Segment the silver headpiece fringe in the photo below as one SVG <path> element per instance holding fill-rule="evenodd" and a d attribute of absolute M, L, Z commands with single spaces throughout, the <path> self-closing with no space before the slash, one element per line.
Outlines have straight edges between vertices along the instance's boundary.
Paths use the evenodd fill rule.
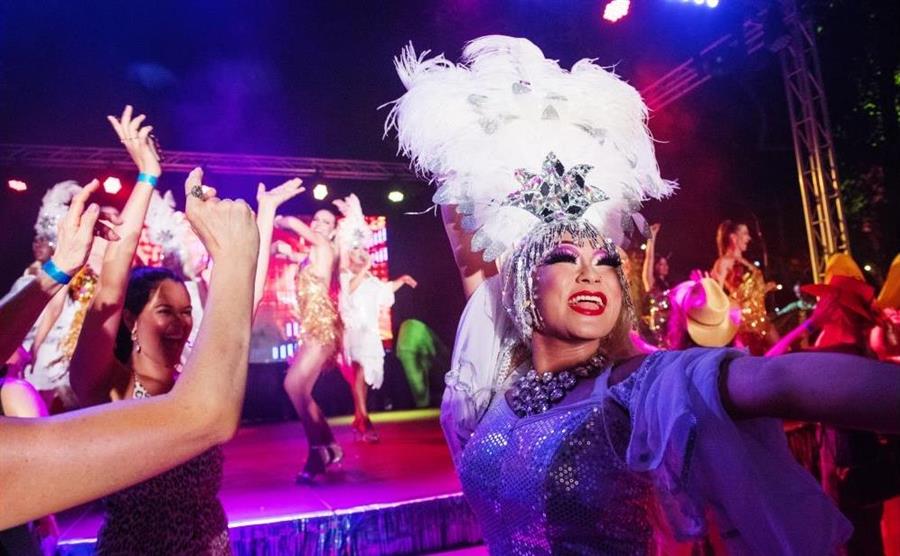
<path fill-rule="evenodd" d="M 535 272 L 551 251 L 565 238 L 579 245 L 586 243 L 595 249 L 603 247 L 618 259 L 616 248 L 612 241 L 602 236 L 595 226 L 582 219 L 557 219 L 538 226 L 525 236 L 502 267 L 503 303 L 521 338 L 526 344 L 530 343 L 533 331 L 542 329 L 543 322 L 536 305 Z M 630 288 L 620 263 L 615 268 L 623 294 L 623 309 L 626 319 L 633 325 L 635 318 L 634 305 L 630 295 Z"/>

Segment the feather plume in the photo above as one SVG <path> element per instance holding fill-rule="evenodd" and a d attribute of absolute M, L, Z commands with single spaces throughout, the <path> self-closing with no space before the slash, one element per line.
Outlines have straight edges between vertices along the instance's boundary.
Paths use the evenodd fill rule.
<path fill-rule="evenodd" d="M 457 206 L 466 227 L 476 233 L 472 248 L 484 250 L 485 260 L 492 260 L 511 248 L 541 220 L 526 210 L 504 204 L 508 196 L 521 187 L 515 178 L 517 168 L 537 173 L 548 153 L 553 152 L 567 168 L 582 163 L 593 167 L 585 176 L 586 187 L 600 189 L 608 199 L 593 204 L 583 216 L 606 237 L 620 244 L 642 202 L 672 194 L 676 184 L 661 178 L 647 124 L 648 111 L 638 92 L 608 69 L 584 58 L 567 71 L 555 61 L 546 59 L 539 48 L 526 39 L 494 35 L 477 39 L 466 45 L 461 64 L 454 64 L 442 56 L 428 58 L 428 50 L 418 55 L 410 44 L 394 62 L 407 92 L 393 103 L 384 132 L 397 131 L 400 152 L 410 158 L 413 169 L 437 185 L 434 203 Z"/>

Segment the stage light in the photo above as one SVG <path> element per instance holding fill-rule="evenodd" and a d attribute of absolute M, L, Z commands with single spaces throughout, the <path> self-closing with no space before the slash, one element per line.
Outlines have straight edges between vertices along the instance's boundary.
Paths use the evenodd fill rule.
<path fill-rule="evenodd" d="M 716 8 L 719 4 L 719 0 L 706 0 L 706 6 L 710 8 Z"/>
<path fill-rule="evenodd" d="M 612 0 L 606 4 L 603 14 L 603 19 L 612 22 L 616 22 L 618 21 L 627 15 L 630 7 L 630 0 Z"/>
<path fill-rule="evenodd" d="M 871 272 L 872 270 L 872 266 L 868 264 L 867 264 L 862 268 L 867 272 Z"/>
<path fill-rule="evenodd" d="M 27 185 L 24 181 L 11 179 L 7 181 L 9 188 L 13 190 L 18 192 L 22 192 L 27 190 Z"/>
<path fill-rule="evenodd" d="M 313 197 L 317 200 L 324 200 L 328 195 L 328 189 L 326 184 L 322 183 L 319 183 L 314 186 L 313 191 Z"/>
<path fill-rule="evenodd" d="M 398 190 L 391 190 L 387 196 L 389 201 L 396 203 L 402 202 L 404 200 L 405 196 L 403 192 Z"/>
<path fill-rule="evenodd" d="M 116 177 L 110 176 L 104 180 L 103 185 L 104 190 L 108 193 L 114 195 L 118 193 L 122 189 L 122 185 L 120 180 Z"/>
<path fill-rule="evenodd" d="M 704 4 L 705 2 L 705 0 L 693 0 L 693 2 L 694 4 L 699 6 Z"/>

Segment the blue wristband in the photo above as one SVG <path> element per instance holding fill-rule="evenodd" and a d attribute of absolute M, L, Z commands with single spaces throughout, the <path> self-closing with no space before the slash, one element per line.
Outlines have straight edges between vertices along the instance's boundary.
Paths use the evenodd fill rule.
<path fill-rule="evenodd" d="M 42 266 L 43 271 L 50 276 L 53 280 L 62 285 L 67 285 L 73 277 L 59 269 L 55 263 L 51 260 L 47 260 Z"/>
<path fill-rule="evenodd" d="M 158 182 L 158 176 L 143 173 L 139 173 L 137 178 L 137 182 L 144 182 L 155 188 Z"/>

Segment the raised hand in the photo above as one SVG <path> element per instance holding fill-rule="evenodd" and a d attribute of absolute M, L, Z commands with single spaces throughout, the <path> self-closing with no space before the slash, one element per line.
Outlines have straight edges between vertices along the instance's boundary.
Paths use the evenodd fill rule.
<path fill-rule="evenodd" d="M 128 105 L 124 108 L 121 118 L 117 119 L 113 116 L 107 116 L 120 141 L 125 147 L 130 156 L 137 166 L 139 172 L 158 177 L 161 173 L 160 161 L 151 137 L 152 126 L 140 127 L 146 118 L 143 114 L 133 118 L 133 107 Z"/>
<path fill-rule="evenodd" d="M 202 169 L 196 167 L 189 175 L 185 183 L 186 201 L 186 218 L 208 251 L 212 260 L 216 262 L 226 259 L 232 264 L 255 264 L 259 249 L 259 235 L 253 211 L 243 200 L 220 200 L 215 195 L 215 190 L 204 187 L 202 183 L 203 173 Z"/>
<path fill-rule="evenodd" d="M 338 209 L 341 214 L 345 217 L 357 216 L 362 217 L 363 215 L 360 202 L 358 198 L 355 194 L 351 194 L 343 199 L 337 199 L 332 202 Z"/>
<path fill-rule="evenodd" d="M 418 284 L 417 281 L 408 275 L 403 275 L 396 279 L 399 282 L 412 288 L 416 288 Z"/>
<path fill-rule="evenodd" d="M 258 211 L 262 212 L 266 210 L 273 212 L 283 203 L 305 191 L 300 178 L 295 178 L 285 182 L 278 186 L 268 191 L 263 183 L 259 182 L 257 193 Z"/>
<path fill-rule="evenodd" d="M 96 203 L 92 203 L 85 209 L 87 201 L 91 194 L 99 188 L 99 181 L 95 179 L 82 188 L 80 192 L 73 197 L 67 214 L 58 222 L 58 243 L 52 259 L 55 265 L 61 270 L 71 276 L 81 268 L 86 262 L 92 246 L 95 235 L 110 241 L 118 240 L 119 236 L 110 226 L 100 220 L 100 208 Z M 106 219 L 116 222 L 111 216 Z"/>

